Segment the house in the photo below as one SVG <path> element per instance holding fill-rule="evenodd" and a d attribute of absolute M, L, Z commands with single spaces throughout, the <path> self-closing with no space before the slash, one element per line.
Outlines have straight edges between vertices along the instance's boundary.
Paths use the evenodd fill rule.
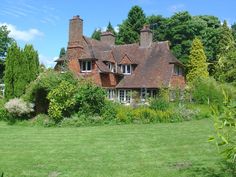
<path fill-rule="evenodd" d="M 102 33 L 100 41 L 85 37 L 83 34 L 83 21 L 79 16 L 75 16 L 70 20 L 69 27 L 69 39 L 66 56 L 58 59 L 55 69 L 62 71 L 63 64 L 66 63 L 68 68 L 79 76 L 84 78 L 88 78 L 94 81 L 98 85 L 106 89 L 107 93 L 109 99 L 115 99 L 123 103 L 130 103 L 132 100 L 132 92 L 136 91 L 143 102 L 146 98 L 155 96 L 161 87 L 178 88 L 184 88 L 185 84 L 185 78 L 183 74 L 183 64 L 170 52 L 168 41 L 160 42 L 152 42 L 152 32 L 147 25 L 140 32 L 140 43 L 121 45 L 115 45 L 115 36 L 110 32 L 106 32 Z"/>

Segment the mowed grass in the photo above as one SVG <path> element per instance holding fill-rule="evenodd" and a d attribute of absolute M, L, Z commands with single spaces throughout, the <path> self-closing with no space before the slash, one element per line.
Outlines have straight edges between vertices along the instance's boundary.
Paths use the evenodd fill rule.
<path fill-rule="evenodd" d="M 154 176 L 166 177 L 177 176 L 190 176 L 191 169 L 202 167 L 214 166 L 215 162 L 219 160 L 217 154 L 218 153 L 215 145 L 208 142 L 208 136 L 213 134 L 213 128 L 211 120 L 206 119 L 202 120 L 178 123 L 164 124 L 122 125 L 73 128 L 48 128 L 32 127 L 10 126 L 0 121 L 0 174 L 4 171 L 4 177 L 29 177 L 42 177 L 47 176 L 54 177 L 58 176 L 63 177 L 72 177 L 83 176 L 95 177 L 124 176 L 124 177 L 135 176 L 140 177 L 145 176 L 149 177 Z"/>

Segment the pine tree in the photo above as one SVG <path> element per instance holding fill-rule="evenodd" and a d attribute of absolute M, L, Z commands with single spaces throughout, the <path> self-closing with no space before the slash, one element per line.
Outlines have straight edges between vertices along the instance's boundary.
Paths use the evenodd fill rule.
<path fill-rule="evenodd" d="M 109 21 L 107 28 L 106 32 L 107 31 L 108 31 L 114 34 L 115 36 L 116 34 L 116 33 L 113 27 Z"/>
<path fill-rule="evenodd" d="M 206 54 L 205 56 L 204 48 L 200 39 L 196 38 L 193 41 L 191 48 L 189 59 L 189 72 L 187 75 L 187 81 L 190 82 L 191 82 L 198 78 L 205 78 L 209 76 L 208 70 L 207 69 L 208 65 L 206 61 L 207 61 Z"/>
<path fill-rule="evenodd" d="M 59 56 L 60 59 L 61 57 L 66 55 L 66 51 L 64 47 L 62 48 L 61 48 Z"/>
<path fill-rule="evenodd" d="M 101 29 L 95 29 L 91 37 L 93 39 L 100 40 L 101 38 Z"/>
<path fill-rule="evenodd" d="M 143 27 L 143 26 L 146 22 L 146 17 L 141 7 L 137 6 L 133 6 L 129 12 L 128 14 L 128 18 L 119 26 L 119 32 L 117 36 L 117 40 L 116 43 L 119 44 L 128 44 L 136 42 L 140 41 L 139 40 L 140 31 Z"/>

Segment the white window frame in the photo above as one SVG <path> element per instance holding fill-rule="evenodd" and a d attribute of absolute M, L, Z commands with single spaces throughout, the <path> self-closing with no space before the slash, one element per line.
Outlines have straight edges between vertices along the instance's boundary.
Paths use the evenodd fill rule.
<path fill-rule="evenodd" d="M 115 64 L 110 62 L 108 62 L 108 66 L 111 72 L 116 72 Z"/>
<path fill-rule="evenodd" d="M 132 65 L 130 64 L 123 64 L 125 65 L 121 65 L 121 72 L 126 75 L 131 75 L 132 73 Z M 128 72 L 128 68 L 129 66 L 130 70 Z"/>
<path fill-rule="evenodd" d="M 81 68 L 81 72 L 91 72 L 92 70 L 92 61 L 90 60 L 84 60 L 86 61 L 81 61 L 81 66 L 80 64 Z M 85 68 L 83 68 L 84 66 L 84 62 L 85 64 Z M 90 66 L 90 70 L 89 68 Z"/>
<path fill-rule="evenodd" d="M 115 98 L 115 89 L 107 89 L 107 98 L 110 100 L 114 100 Z"/>
<path fill-rule="evenodd" d="M 121 103 L 131 103 L 132 98 L 131 91 L 130 89 L 122 89 L 118 90 L 118 98 Z M 122 94 L 122 98 L 121 100 L 121 96 Z"/>

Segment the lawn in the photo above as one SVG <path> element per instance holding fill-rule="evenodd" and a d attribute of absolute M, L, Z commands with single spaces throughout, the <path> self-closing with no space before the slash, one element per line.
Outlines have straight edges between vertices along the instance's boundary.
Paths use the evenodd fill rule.
<path fill-rule="evenodd" d="M 53 177 L 68 177 L 87 176 L 91 177 L 110 176 L 122 176 L 126 177 L 131 176 L 145 176 L 149 177 L 154 176 L 166 177 L 177 176 L 191 176 L 193 169 L 204 167 L 214 167 L 214 165 L 219 159 L 217 155 L 217 150 L 214 144 L 207 142 L 209 135 L 213 134 L 212 122 L 208 119 L 178 123 L 163 124 L 123 125 L 74 128 L 46 128 L 34 127 L 10 126 L 0 121 L 0 174 L 4 171 L 4 177 L 21 177 L 19 176 L 42 177 L 46 176 Z"/>

